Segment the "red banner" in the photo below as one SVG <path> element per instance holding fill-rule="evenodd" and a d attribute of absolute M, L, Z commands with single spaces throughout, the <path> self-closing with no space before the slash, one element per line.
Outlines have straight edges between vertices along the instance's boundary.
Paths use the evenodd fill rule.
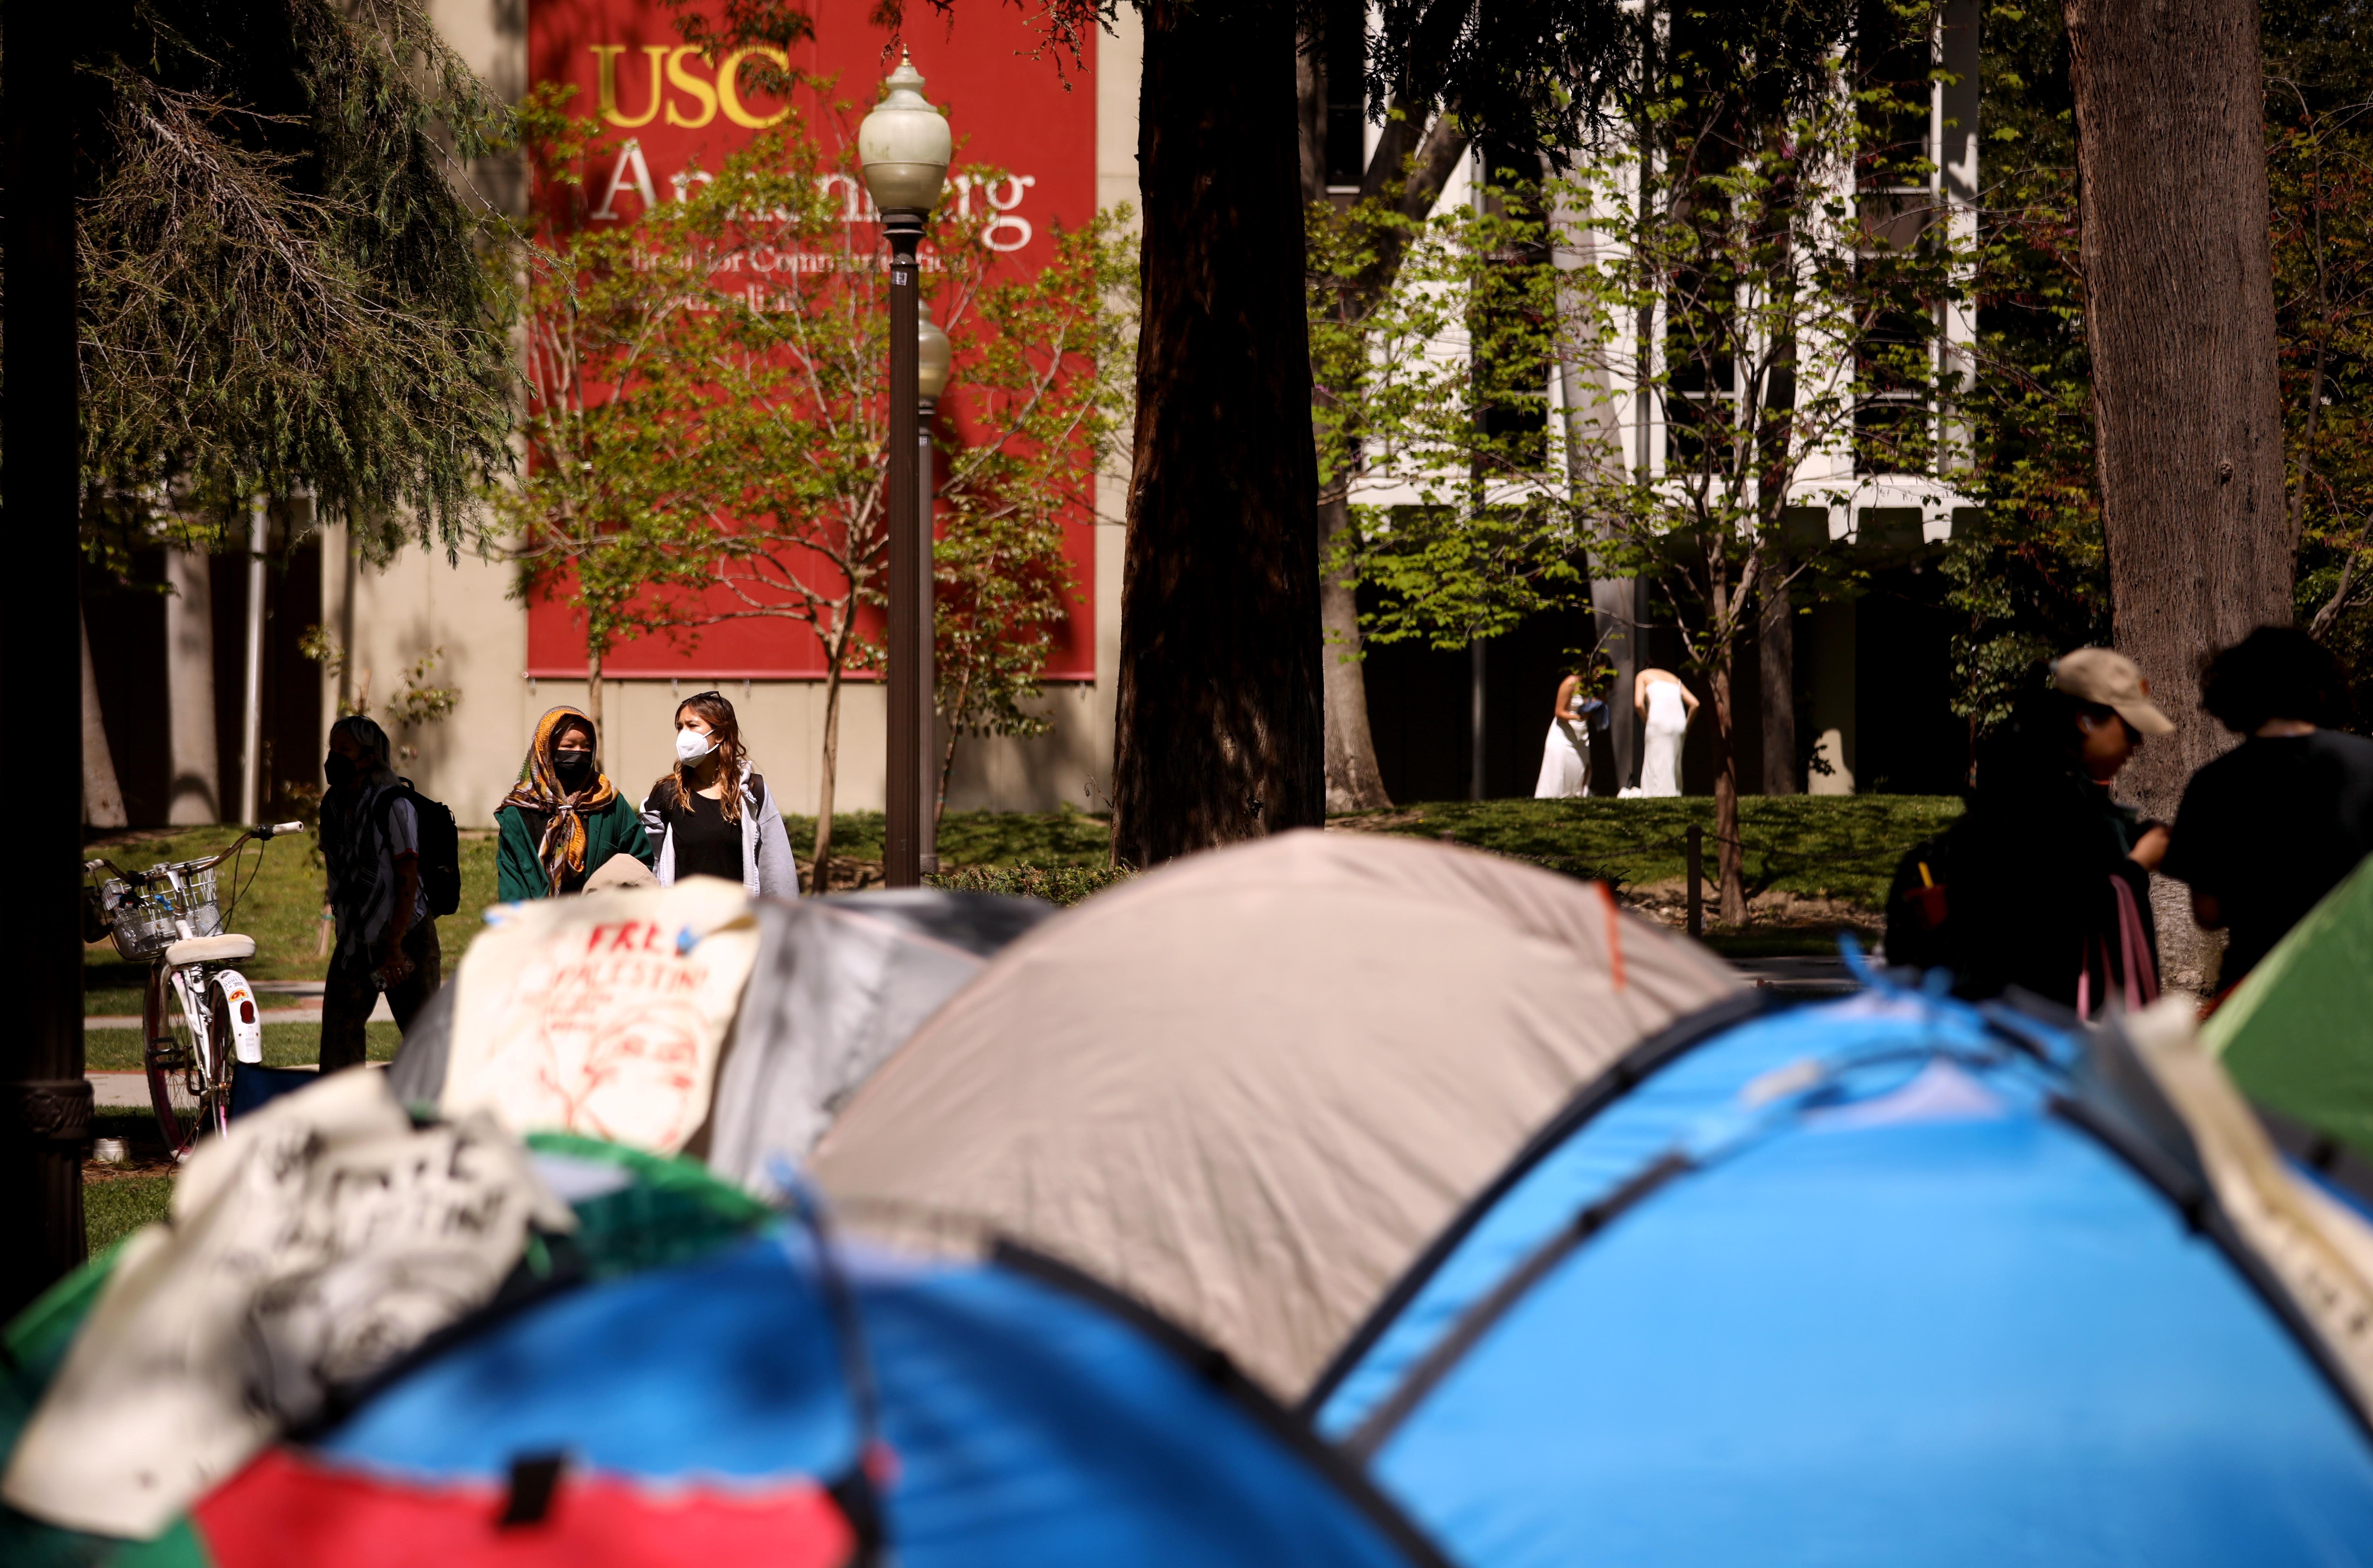
<path fill-rule="evenodd" d="M 1046 41 L 1023 8 L 987 4 L 961 6 L 953 21 L 915 6 L 906 42 L 926 81 L 925 95 L 948 116 L 956 144 L 954 177 L 943 200 L 994 216 L 986 241 L 1017 265 L 1041 267 L 1051 257 L 1050 225 L 1081 228 L 1094 216 L 1096 135 L 1093 32 L 1079 64 Z M 738 55 L 712 62 L 681 41 L 671 13 L 654 0 L 530 0 L 529 47 L 532 80 L 576 85 L 573 111 L 598 115 L 616 147 L 583 170 L 594 220 L 632 223 L 653 204 L 676 199 L 681 183 L 718 166 L 784 108 L 751 88 Z M 766 619 L 725 621 L 681 638 L 651 633 L 613 648 L 604 662 L 605 675 L 747 679 L 822 677 L 825 661 L 815 636 L 803 623 Z M 812 0 L 816 37 L 791 52 L 791 68 L 838 78 L 831 97 L 850 102 L 849 131 L 875 97 L 877 81 L 895 64 L 887 32 L 867 21 L 872 0 Z M 1093 679 L 1093 519 L 1082 514 L 1065 520 L 1065 545 L 1078 600 L 1046 667 L 1050 680 Z M 566 603 L 544 595 L 529 603 L 528 673 L 547 678 L 582 676 L 586 666 L 582 620 Z M 993 182 L 963 177 L 967 164 L 1011 171 Z M 847 193 L 852 217 L 871 212 L 862 190 Z M 956 386 L 949 403 L 960 404 L 964 347 L 957 342 Z M 943 404 L 941 430 L 963 429 Z"/>

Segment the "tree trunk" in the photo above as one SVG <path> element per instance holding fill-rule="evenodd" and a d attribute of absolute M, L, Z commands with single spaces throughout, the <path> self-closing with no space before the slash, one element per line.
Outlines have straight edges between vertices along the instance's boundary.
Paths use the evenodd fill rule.
<path fill-rule="evenodd" d="M 89 826 L 105 829 L 120 829 L 127 825 L 127 816 L 106 732 L 85 619 L 81 627 L 81 665 L 83 820 Z"/>
<path fill-rule="evenodd" d="M 1762 734 L 1760 787 L 1765 796 L 1799 794 L 1794 715 L 1794 624 L 1786 582 L 1787 568 L 1775 544 L 1770 546 L 1760 578 L 1758 628 L 1760 709 Z"/>
<path fill-rule="evenodd" d="M 2257 6 L 2250 0 L 2179 0 L 2146 7 L 2102 0 L 2067 0 L 2082 204 L 2082 257 L 2115 643 L 2142 667 L 2178 732 L 2144 749 L 2128 777 L 2149 813 L 2170 817 L 2188 775 L 2230 743 L 2197 706 L 2196 657 L 2262 625 L 2290 620 L 2294 544 L 2286 514 L 2268 226 Z"/>
<path fill-rule="evenodd" d="M 2081 239 L 2114 644 L 2140 665 L 2177 732 L 2151 742 L 2130 768 L 2126 784 L 2148 815 L 2171 819 L 2189 775 L 2231 743 L 2199 708 L 2195 660 L 2261 625 L 2290 621 L 2295 544 L 2286 513 L 2265 175 L 2258 6 L 2250 0 L 2168 0 L 2147 7 L 2111 0 L 2065 0 L 2077 137 Z M 2202 986 L 2209 955 L 2173 886 L 2155 885 L 2164 974 L 2176 985 Z"/>
<path fill-rule="evenodd" d="M 1324 821 L 1324 737 L 1315 468 L 1295 126 L 1292 8 L 1236 0 L 1147 0 L 1140 118 L 1143 306 L 1117 697 L 1113 842 L 1115 859 L 1142 867 L 1215 845 Z"/>
<path fill-rule="evenodd" d="M 1388 809 L 1392 803 L 1375 758 L 1366 703 L 1361 635 L 1353 580 L 1322 568 L 1319 594 L 1324 661 L 1325 760 L 1326 808 L 1328 813 Z M 1319 505 L 1321 563 L 1351 528 L 1348 499 L 1340 497 Z"/>
<path fill-rule="evenodd" d="M 201 551 L 168 550 L 166 571 L 170 592 L 165 601 L 167 677 L 170 764 L 166 821 L 174 825 L 207 825 L 220 822 L 220 772 L 216 701 L 210 557 Z"/>
<path fill-rule="evenodd" d="M 7 307 L 0 327 L 0 513 L 9 542 L 9 603 L 0 621 L 0 729 L 17 796 L 12 802 L 11 903 L 24 922 L 12 942 L 9 1024 L 0 1042 L 0 1318 L 14 1315 L 86 1256 L 82 1161 L 93 1102 L 84 1069 L 81 836 L 74 797 L 48 780 L 81 772 L 54 729 L 76 680 L 75 626 L 79 618 L 78 442 L 75 199 L 76 117 L 89 99 L 66 64 L 90 39 L 91 21 L 63 8 L 10 1 L 0 15 L 7 50 L 0 59 L 0 191 L 6 191 L 5 254 Z"/>
<path fill-rule="evenodd" d="M 597 649 L 588 649 L 588 690 L 585 711 L 593 727 L 595 743 L 599 756 L 603 732 L 603 654 Z"/>
<path fill-rule="evenodd" d="M 1319 615 L 1322 635 L 1325 806 L 1328 813 L 1385 809 L 1392 805 L 1375 760 L 1367 711 L 1355 582 L 1325 570 L 1325 563 L 1350 528 L 1348 498 L 1340 496 L 1317 501 L 1320 565 Z M 1326 199 L 1324 83 L 1311 52 L 1303 48 L 1296 56 L 1297 135 L 1301 195 L 1305 207 Z"/>
<path fill-rule="evenodd" d="M 959 740 L 963 731 L 952 719 L 948 725 L 935 796 L 933 817 L 934 843 L 939 826 L 943 821 L 946 794 Z M 966 711 L 969 696 L 970 676 L 966 675 L 960 684 L 947 711 L 952 714 L 961 714 Z"/>
<path fill-rule="evenodd" d="M 1707 670 L 1713 700 L 1715 821 L 1714 835 L 1718 848 L 1719 883 L 1718 919 L 1734 929 L 1744 924 L 1748 914 L 1743 884 L 1743 852 L 1739 830 L 1737 760 L 1735 747 L 1734 654 L 1729 643 L 1717 649 Z"/>
<path fill-rule="evenodd" d="M 838 654 L 829 660 L 825 686 L 826 700 L 815 830 L 812 845 L 809 893 L 819 897 L 829 891 L 828 870 L 832 848 L 834 805 L 836 777 L 837 734 L 842 682 L 842 656 Z M 855 614 L 853 595 L 848 614 Z"/>

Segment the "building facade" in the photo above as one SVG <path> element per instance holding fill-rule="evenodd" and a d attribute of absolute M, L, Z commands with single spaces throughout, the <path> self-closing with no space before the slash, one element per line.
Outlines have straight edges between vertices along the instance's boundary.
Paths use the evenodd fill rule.
<path fill-rule="evenodd" d="M 341 710 L 445 712 L 394 730 L 406 772 L 467 825 L 486 825 L 515 775 L 536 717 L 554 704 L 585 702 L 582 636 L 562 605 L 523 603 L 509 562 L 414 549 L 381 566 L 363 560 L 339 527 L 315 528 L 299 500 L 275 506 L 266 581 L 259 770 L 268 814 L 316 786 L 323 730 Z M 1969 515 L 1947 474 L 1814 475 L 1832 497 L 1817 526 L 1879 563 L 1861 598 L 1808 608 L 1797 620 L 1794 697 L 1804 770 L 1791 784 L 1818 792 L 1954 788 L 1968 748 L 1951 716 L 1938 579 L 1923 555 Z M 1011 171 L 991 200 L 1011 242 L 1136 200 L 1139 23 L 1128 6 L 1077 62 L 1039 53 L 1023 11 L 982 6 L 918 31 L 915 59 L 968 155 Z M 88 595 L 94 684 L 133 822 L 220 820 L 235 810 L 245 734 L 246 574 L 233 557 L 162 556 L 140 568 L 181 591 L 123 593 L 94 580 Z M 636 0 L 435 0 L 437 22 L 472 66 L 506 95 L 567 80 L 626 138 L 607 167 L 586 171 L 602 216 L 629 220 L 640 205 L 662 201 L 756 114 L 676 42 L 669 12 Z M 1470 656 L 1378 647 L 1366 659 L 1371 721 L 1387 786 L 1398 800 L 1444 799 L 1481 793 L 1527 794 L 1560 664 L 1588 626 L 1531 625 Z M 635 794 L 672 763 L 672 714 L 678 696 L 714 685 L 733 697 L 756 759 L 788 811 L 813 811 L 820 774 L 824 699 L 797 626 L 676 644 L 654 637 L 611 656 L 604 692 L 604 766 Z M 1035 739 L 964 739 L 950 783 L 951 808 L 1098 809 L 1111 762 L 1126 475 L 1106 474 L 1072 550 L 1081 605 L 1043 699 L 1052 731 Z M 1929 134 L 1936 202 L 1973 202 L 1977 181 L 1976 0 L 1956 0 L 1933 47 L 1956 79 L 1935 89 Z M 836 793 L 839 810 L 880 808 L 886 707 L 878 683 L 859 679 L 844 693 Z M 864 99 L 887 41 L 859 0 L 819 6 L 816 64 L 841 71 L 843 96 Z M 1327 181 L 1355 180 L 1375 133 L 1324 78 Z M 1677 661 L 1653 631 L 1609 643 L 1624 664 Z M 516 168 L 477 170 L 490 195 L 516 206 L 524 190 Z M 1620 736 L 1595 773 L 1610 793 L 1630 762 Z M 1758 755 L 1759 718 L 1746 716 L 1738 738 L 1744 755 Z M 1598 584 L 1601 611 L 1621 604 L 1631 584 Z M 1692 752 L 1691 788 L 1707 787 L 1706 759 Z M 1968 342 L 1965 322 L 1944 335 L 1946 355 Z M 1463 170 L 1441 200 L 1471 198 Z M 1754 690 L 1754 649 L 1740 676 Z"/>

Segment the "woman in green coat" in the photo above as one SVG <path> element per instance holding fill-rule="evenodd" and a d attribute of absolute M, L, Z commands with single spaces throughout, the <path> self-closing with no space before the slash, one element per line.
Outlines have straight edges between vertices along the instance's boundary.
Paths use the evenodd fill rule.
<path fill-rule="evenodd" d="M 550 708 L 541 719 L 517 783 L 498 809 L 498 898 L 511 902 L 579 892 L 589 875 L 621 852 L 651 866 L 655 857 L 637 811 L 595 765 L 595 730 L 589 716 L 571 706 Z"/>

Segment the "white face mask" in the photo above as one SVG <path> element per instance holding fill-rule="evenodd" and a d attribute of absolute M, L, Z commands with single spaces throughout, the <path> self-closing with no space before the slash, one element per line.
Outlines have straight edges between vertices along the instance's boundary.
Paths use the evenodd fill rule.
<path fill-rule="evenodd" d="M 678 731 L 675 740 L 675 752 L 680 762 L 686 764 L 696 762 L 715 751 L 715 740 L 712 736 L 684 728 Z"/>

